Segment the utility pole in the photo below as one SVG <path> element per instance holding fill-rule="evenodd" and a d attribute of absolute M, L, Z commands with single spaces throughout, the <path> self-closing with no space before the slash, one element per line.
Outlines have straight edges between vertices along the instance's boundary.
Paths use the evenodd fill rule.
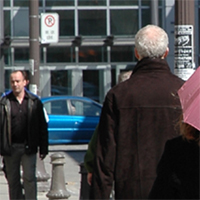
<path fill-rule="evenodd" d="M 158 9 L 159 11 L 158 6 L 158 0 L 151 0 L 151 23 L 158 26 L 159 25 L 158 14 Z"/>
<path fill-rule="evenodd" d="M 174 73 L 184 80 L 187 80 L 193 73 L 195 69 L 194 56 L 194 41 L 195 9 L 195 0 L 175 0 L 175 52 L 174 69 Z"/>
<path fill-rule="evenodd" d="M 4 92 L 5 88 L 4 75 L 5 75 L 4 70 L 4 58 L 3 47 L 2 45 L 4 41 L 4 19 L 3 6 L 4 2 L 3 4 L 4 1 L 0 0 L 0 95 Z"/>
<path fill-rule="evenodd" d="M 30 65 L 30 73 L 29 78 L 30 76 L 30 81 L 29 88 L 31 92 L 39 96 L 40 96 L 40 90 L 39 92 L 40 84 L 40 73 L 39 69 L 40 63 L 40 52 L 39 33 L 39 0 L 29 0 L 29 41 L 30 55 L 29 59 Z"/>

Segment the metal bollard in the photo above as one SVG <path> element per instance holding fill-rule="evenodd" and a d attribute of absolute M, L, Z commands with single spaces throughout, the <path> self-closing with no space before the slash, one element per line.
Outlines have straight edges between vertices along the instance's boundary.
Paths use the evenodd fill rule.
<path fill-rule="evenodd" d="M 50 178 L 50 175 L 46 172 L 44 164 L 44 161 L 39 158 L 39 154 L 37 154 L 37 158 L 36 171 L 37 184 L 37 188 L 38 192 L 44 192 L 48 191 L 50 186 L 49 185 L 48 179 Z"/>
<path fill-rule="evenodd" d="M 52 200 L 59 199 L 67 199 L 70 197 L 70 193 L 67 190 L 65 184 L 64 168 L 63 168 L 65 161 L 65 156 L 59 153 L 54 153 L 56 154 L 51 155 L 51 164 L 53 165 L 52 168 L 52 173 L 51 188 L 49 192 L 48 192 L 46 196 L 50 199 Z"/>

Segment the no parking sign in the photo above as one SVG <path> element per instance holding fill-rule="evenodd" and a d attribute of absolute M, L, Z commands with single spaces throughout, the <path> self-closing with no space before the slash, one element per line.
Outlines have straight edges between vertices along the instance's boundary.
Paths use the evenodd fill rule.
<path fill-rule="evenodd" d="M 41 42 L 42 44 L 47 43 L 57 43 L 59 39 L 59 15 L 56 13 L 41 13 Z"/>

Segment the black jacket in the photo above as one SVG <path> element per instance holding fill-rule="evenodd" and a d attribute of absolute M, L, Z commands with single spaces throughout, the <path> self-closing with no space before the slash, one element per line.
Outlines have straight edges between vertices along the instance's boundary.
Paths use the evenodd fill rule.
<path fill-rule="evenodd" d="M 26 90 L 25 91 L 28 97 L 28 131 L 27 129 L 28 138 L 25 144 L 27 154 L 33 154 L 38 152 L 38 146 L 40 154 L 48 154 L 48 136 L 47 123 L 45 119 L 43 107 L 43 105 L 39 98 L 35 95 Z M 10 92 L 2 96 L 2 97 L 0 101 L 0 153 L 2 156 L 7 155 L 11 155 L 12 142 L 11 131 L 11 108 L 9 98 L 11 94 L 12 96 L 12 92 Z"/>
<path fill-rule="evenodd" d="M 200 160 L 199 155 L 200 155 L 200 151 L 199 147 L 196 142 L 193 141 L 189 142 L 185 140 L 184 141 L 181 136 L 171 140 L 167 141 L 166 143 L 164 152 L 157 169 L 157 177 L 154 184 L 149 196 L 149 199 L 200 199 L 199 186 L 200 186 L 199 173 Z"/>

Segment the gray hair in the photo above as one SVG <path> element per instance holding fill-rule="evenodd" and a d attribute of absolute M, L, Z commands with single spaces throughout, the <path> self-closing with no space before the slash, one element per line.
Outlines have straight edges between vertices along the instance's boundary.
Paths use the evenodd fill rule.
<path fill-rule="evenodd" d="M 167 33 L 161 28 L 157 26 L 153 25 L 147 25 L 138 31 L 135 37 L 135 48 L 137 49 L 138 53 L 141 58 L 148 57 L 155 57 L 160 58 L 163 56 L 167 49 L 169 41 Z"/>

